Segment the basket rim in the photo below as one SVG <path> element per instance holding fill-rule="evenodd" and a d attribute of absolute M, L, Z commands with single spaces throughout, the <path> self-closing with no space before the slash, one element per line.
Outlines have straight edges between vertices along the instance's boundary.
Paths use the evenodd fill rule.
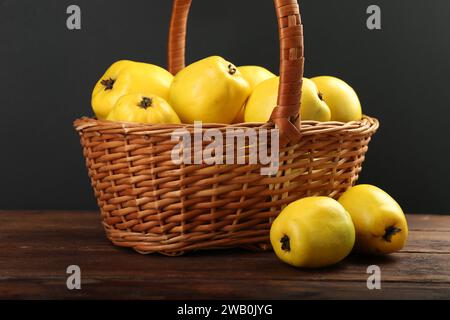
<path fill-rule="evenodd" d="M 103 131 L 118 130 L 125 134 L 141 134 L 141 135 L 170 133 L 178 129 L 185 129 L 189 131 L 194 131 L 194 124 L 156 124 L 138 123 L 101 120 L 91 117 L 83 117 L 74 120 L 73 124 L 75 130 L 81 134 L 83 131 Z M 379 119 L 365 115 L 364 114 L 361 120 L 347 122 L 333 121 L 324 122 L 309 120 L 302 120 L 302 124 L 300 128 L 301 135 L 309 135 L 323 133 L 329 134 L 346 132 L 355 134 L 362 133 L 375 133 L 379 127 Z M 229 124 L 211 123 L 202 123 L 202 130 L 213 129 L 224 131 L 231 128 L 236 129 L 263 129 L 261 128 L 270 129 L 275 127 L 273 123 L 254 122 L 248 123 Z"/>

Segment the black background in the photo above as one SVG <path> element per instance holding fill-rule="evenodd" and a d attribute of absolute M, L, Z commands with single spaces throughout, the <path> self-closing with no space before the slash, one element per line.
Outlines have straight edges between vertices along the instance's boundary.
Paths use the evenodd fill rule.
<path fill-rule="evenodd" d="M 144 61 L 166 66 L 166 42 L 171 4 L 170 0 L 0 0 L 0 132 L 1 136 L 0 179 L 0 209 L 95 209 L 96 205 L 85 168 L 78 137 L 72 127 L 72 121 L 79 116 L 91 114 L 90 95 L 94 84 L 112 62 L 121 59 Z M 450 55 L 450 0 L 370 0 L 305 0 L 300 2 L 305 30 L 306 76 L 333 75 L 348 81 L 360 95 L 364 112 L 379 119 L 382 126 L 371 143 L 360 182 L 375 184 L 393 195 L 407 212 L 426 213 L 450 213 L 448 202 L 450 163 L 449 145 Z M 189 25 L 187 58 L 188 63 L 213 54 L 221 55 L 238 65 L 259 64 L 277 73 L 278 53 L 276 18 L 271 0 L 194 0 Z M 377 3 L 382 9 L 382 31 L 371 31 L 366 28 L 366 7 Z M 66 27 L 66 8 L 71 4 L 80 5 L 82 12 L 82 30 L 70 32 Z"/>

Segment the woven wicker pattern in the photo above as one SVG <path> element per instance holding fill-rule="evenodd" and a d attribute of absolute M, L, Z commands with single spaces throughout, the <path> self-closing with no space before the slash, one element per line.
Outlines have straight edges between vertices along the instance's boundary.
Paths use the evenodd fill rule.
<path fill-rule="evenodd" d="M 87 165 L 108 238 L 116 245 L 130 247 L 142 253 L 159 252 L 167 254 L 180 254 L 194 249 L 242 246 L 265 249 L 269 248 L 268 233 L 271 223 L 285 204 L 305 196 L 322 195 L 337 197 L 357 180 L 371 136 L 378 127 L 378 122 L 370 117 L 358 122 L 340 123 L 321 123 L 306 121 L 302 122 L 302 138 L 299 143 L 280 149 L 281 166 L 278 174 L 273 177 L 261 176 L 260 165 L 174 165 L 171 159 L 171 151 L 177 142 L 170 141 L 170 135 L 175 127 L 171 125 L 148 125 L 115 123 L 83 118 L 76 121 L 75 125 L 80 134 Z M 228 126 L 216 126 L 203 127 L 217 127 L 223 132 Z"/>
<path fill-rule="evenodd" d="M 303 76 L 303 34 L 297 2 L 293 0 L 275 0 L 280 32 L 281 53 L 280 66 L 280 87 L 278 103 L 269 123 L 227 125 L 217 124 L 203 124 L 203 130 L 216 127 L 224 136 L 227 129 L 238 128 L 270 129 L 277 125 L 280 130 L 280 168 L 275 176 L 260 175 L 261 164 L 249 164 L 250 140 L 244 147 L 244 164 L 175 164 L 172 160 L 172 150 L 178 142 L 171 139 L 174 129 L 185 128 L 193 135 L 194 126 L 190 125 L 133 124 L 82 118 L 75 121 L 74 126 L 80 135 L 87 166 L 106 232 L 108 237 L 115 245 L 132 248 L 141 253 L 158 252 L 169 255 L 178 255 L 192 250 L 231 247 L 243 247 L 255 249 L 266 249 L 270 247 L 269 234 L 271 222 L 288 203 L 306 196 L 323 195 L 336 198 L 356 182 L 371 138 L 378 127 L 378 120 L 368 117 L 350 123 L 302 121 L 300 127 L 299 110 L 301 80 Z M 184 51 L 187 16 L 191 0 L 175 0 L 169 40 L 169 69 L 173 74 L 184 67 Z"/>

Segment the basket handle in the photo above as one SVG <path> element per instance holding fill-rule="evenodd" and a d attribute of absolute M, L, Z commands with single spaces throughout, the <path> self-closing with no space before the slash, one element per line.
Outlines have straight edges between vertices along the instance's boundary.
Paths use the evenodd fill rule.
<path fill-rule="evenodd" d="M 300 120 L 299 111 L 304 65 L 303 30 L 301 21 L 300 12 L 297 0 L 274 0 L 278 21 L 280 45 L 280 81 L 277 104 L 272 113 L 270 120 L 277 125 L 280 131 L 280 144 L 294 143 L 299 141 L 300 137 Z M 168 69 L 173 75 L 185 67 L 185 47 L 187 23 L 188 15 L 192 0 L 174 0 L 169 33 L 168 50 Z"/>

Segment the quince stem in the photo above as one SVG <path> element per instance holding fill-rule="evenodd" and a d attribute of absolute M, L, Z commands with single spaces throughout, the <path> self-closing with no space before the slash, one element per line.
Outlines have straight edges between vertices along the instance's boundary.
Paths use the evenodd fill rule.
<path fill-rule="evenodd" d="M 391 226 L 385 229 L 385 233 L 383 237 L 384 240 L 388 242 L 391 242 L 392 236 L 393 236 L 397 233 L 401 231 L 401 229 L 394 226 Z"/>
<path fill-rule="evenodd" d="M 142 101 L 140 102 L 139 107 L 146 109 L 147 109 L 147 108 L 152 106 L 153 101 L 152 99 L 147 97 L 143 97 Z"/>
<path fill-rule="evenodd" d="M 108 79 L 100 81 L 102 82 L 101 83 L 104 87 L 105 85 L 105 91 L 110 90 L 112 90 L 115 82 L 116 81 L 111 78 Z"/>
<path fill-rule="evenodd" d="M 282 245 L 282 247 L 281 245 L 282 250 L 286 251 L 290 251 L 290 240 L 288 236 L 286 235 L 284 235 L 280 241 Z"/>
<path fill-rule="evenodd" d="M 237 70 L 236 67 L 231 64 L 228 65 L 228 70 L 230 71 L 228 71 L 230 75 L 234 75 L 235 74 Z"/>

